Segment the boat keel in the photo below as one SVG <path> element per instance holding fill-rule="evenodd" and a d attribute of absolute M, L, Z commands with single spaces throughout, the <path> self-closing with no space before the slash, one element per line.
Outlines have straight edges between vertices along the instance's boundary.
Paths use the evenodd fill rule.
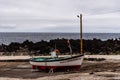
<path fill-rule="evenodd" d="M 32 69 L 35 69 L 44 71 L 48 70 L 48 71 L 53 73 L 55 71 L 64 71 L 62 70 L 67 71 L 76 70 L 80 70 L 81 65 L 68 66 L 40 66 L 32 65 Z"/>

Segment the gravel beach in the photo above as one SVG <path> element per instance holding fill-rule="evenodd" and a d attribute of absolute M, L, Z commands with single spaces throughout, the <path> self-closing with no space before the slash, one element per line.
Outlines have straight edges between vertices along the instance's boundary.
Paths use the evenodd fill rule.
<path fill-rule="evenodd" d="M 0 62 L 0 80 L 120 80 L 120 58 L 118 54 L 118 56 L 110 55 L 110 56 L 109 58 L 109 54 L 107 59 L 107 57 L 106 58 L 106 60 L 102 61 L 92 61 L 84 60 L 82 66 L 80 70 L 76 71 L 58 71 L 52 74 L 47 73 L 42 71 L 32 71 L 31 64 L 30 66 L 29 62 L 11 62 L 3 61 L 5 62 Z M 96 57 L 100 57 L 101 56 L 101 58 L 103 57 L 102 56 L 97 55 L 96 56 L 94 55 L 95 56 L 86 55 L 87 58 Z M 106 54 L 105 56 L 103 56 L 104 57 L 107 56 Z"/>

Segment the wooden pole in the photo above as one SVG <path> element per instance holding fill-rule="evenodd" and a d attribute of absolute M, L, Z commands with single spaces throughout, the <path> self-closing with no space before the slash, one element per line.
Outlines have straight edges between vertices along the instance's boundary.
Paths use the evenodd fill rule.
<path fill-rule="evenodd" d="M 83 52 L 83 47 L 82 34 L 82 15 L 81 13 L 79 19 L 80 17 L 80 54 L 84 53 Z"/>

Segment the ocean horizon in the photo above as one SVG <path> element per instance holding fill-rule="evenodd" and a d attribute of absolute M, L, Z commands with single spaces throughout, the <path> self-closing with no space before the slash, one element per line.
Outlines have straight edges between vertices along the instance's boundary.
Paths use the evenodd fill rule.
<path fill-rule="evenodd" d="M 0 32 L 0 44 L 10 44 L 12 42 L 17 42 L 21 43 L 26 40 L 32 41 L 34 42 L 38 42 L 42 40 L 47 41 L 51 40 L 52 39 L 63 39 L 61 38 L 68 39 L 73 39 L 77 40 L 75 39 L 80 39 L 80 33 L 65 33 L 59 32 L 61 33 L 55 32 L 57 33 L 47 32 Z M 95 38 L 98 39 L 104 40 L 113 39 L 120 38 L 120 33 L 83 33 L 83 39 L 87 39 L 85 40 L 91 39 L 91 40 Z"/>

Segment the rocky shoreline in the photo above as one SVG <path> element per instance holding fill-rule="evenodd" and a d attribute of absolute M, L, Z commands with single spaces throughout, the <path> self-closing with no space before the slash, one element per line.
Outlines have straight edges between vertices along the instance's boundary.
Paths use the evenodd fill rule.
<path fill-rule="evenodd" d="M 70 44 L 67 43 L 67 39 L 56 39 L 52 40 L 48 41 L 50 42 L 44 41 L 42 39 L 42 41 L 34 43 L 34 42 L 27 40 L 22 43 L 14 42 L 10 43 L 9 45 L 5 45 L 5 44 L 0 45 L 0 55 L 7 55 L 5 56 L 12 55 L 48 55 L 51 50 L 55 48 L 59 49 L 59 50 L 62 56 L 62 54 L 69 54 L 69 49 L 68 45 Z M 120 54 L 120 39 L 111 39 L 104 41 L 103 41 L 99 39 L 94 39 L 92 40 L 83 40 L 83 52 L 87 54 L 93 54 L 106 55 L 104 54 L 109 55 L 113 54 L 112 55 Z M 76 40 L 70 39 L 71 46 L 72 48 L 73 54 L 75 54 L 79 53 L 80 49 L 79 46 L 80 48 L 79 40 Z"/>

